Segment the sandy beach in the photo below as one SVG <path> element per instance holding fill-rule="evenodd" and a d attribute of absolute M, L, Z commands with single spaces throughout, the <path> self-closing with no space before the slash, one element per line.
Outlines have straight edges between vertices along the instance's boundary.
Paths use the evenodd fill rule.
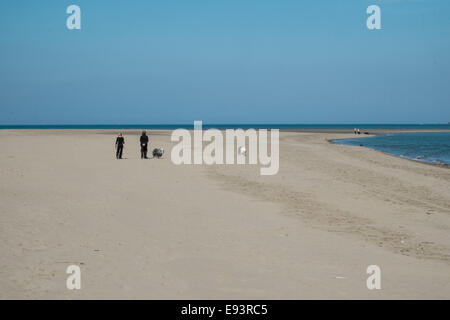
<path fill-rule="evenodd" d="M 140 160 L 138 131 L 123 130 L 126 142 L 123 160 L 115 160 L 114 149 L 116 130 L 0 130 L 0 299 L 290 299 L 450 299 L 450 169 L 402 159 L 365 148 L 331 144 L 329 139 L 352 138 L 353 134 L 333 132 L 280 132 L 280 169 L 276 176 L 260 176 L 258 165 L 174 165 L 170 158 L 170 131 L 150 131 L 150 148 L 162 147 L 167 151 L 162 159 Z M 73 264 L 81 266 L 82 290 L 68 290 L 66 268 Z M 368 265 L 378 265 L 381 269 L 381 290 L 367 290 Z"/>

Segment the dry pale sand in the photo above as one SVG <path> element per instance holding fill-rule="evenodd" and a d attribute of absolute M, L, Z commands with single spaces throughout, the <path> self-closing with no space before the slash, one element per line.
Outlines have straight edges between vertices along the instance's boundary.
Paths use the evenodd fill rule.
<path fill-rule="evenodd" d="M 274 176 L 259 176 L 259 165 L 175 166 L 171 161 L 169 132 L 151 132 L 151 147 L 162 146 L 167 150 L 164 159 L 140 160 L 136 133 L 126 132 L 125 160 L 114 158 L 115 131 L 65 131 L 1 130 L 0 138 L 0 298 L 41 299 L 145 298 L 154 299 L 249 299 L 307 299 L 311 298 L 364 299 L 450 299 L 450 170 L 394 157 L 364 148 L 330 144 L 327 139 L 349 137 L 353 135 L 334 133 L 281 133 L 280 150 L 280 172 Z M 71 264 L 81 265 L 82 289 L 69 291 L 66 287 L 66 267 Z M 381 268 L 381 290 L 368 290 L 366 268 L 373 263 Z"/>

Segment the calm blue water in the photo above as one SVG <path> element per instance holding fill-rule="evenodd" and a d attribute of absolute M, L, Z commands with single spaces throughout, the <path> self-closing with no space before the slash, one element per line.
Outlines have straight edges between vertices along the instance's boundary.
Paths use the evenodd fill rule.
<path fill-rule="evenodd" d="M 425 133 L 393 133 L 379 136 L 362 138 L 335 140 L 334 143 L 356 146 L 362 145 L 365 147 L 370 148 L 398 156 L 419 161 L 434 163 L 450 164 L 450 132 L 427 132 Z"/>
<path fill-rule="evenodd" d="M 375 129 L 450 129 L 450 124 L 373 124 L 209 124 L 203 123 L 203 129 L 215 128 L 222 129 L 231 128 L 229 129 L 241 128 L 245 129 L 250 128 L 261 129 L 259 128 L 298 129 L 347 129 L 351 132 L 356 127 L 364 131 Z M 189 124 L 126 124 L 104 125 L 92 124 L 94 125 L 0 125 L 0 129 L 148 129 L 171 130 L 179 128 L 193 129 L 193 122 Z"/>

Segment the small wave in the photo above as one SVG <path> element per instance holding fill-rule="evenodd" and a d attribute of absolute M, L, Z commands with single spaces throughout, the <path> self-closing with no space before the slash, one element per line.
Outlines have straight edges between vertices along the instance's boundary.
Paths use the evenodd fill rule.
<path fill-rule="evenodd" d="M 438 159 L 430 161 L 435 164 L 443 165 L 447 164 L 446 162 Z"/>

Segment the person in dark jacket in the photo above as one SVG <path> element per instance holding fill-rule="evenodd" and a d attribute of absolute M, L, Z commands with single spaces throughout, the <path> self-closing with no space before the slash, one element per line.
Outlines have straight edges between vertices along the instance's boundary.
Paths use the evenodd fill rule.
<path fill-rule="evenodd" d="M 119 133 L 118 137 L 117 137 L 115 145 L 116 151 L 116 159 L 122 159 L 123 147 L 124 149 L 125 142 L 124 138 L 122 135 L 122 133 Z"/>
<path fill-rule="evenodd" d="M 148 145 L 149 140 L 148 136 L 147 136 L 145 131 L 143 131 L 141 137 L 140 136 L 141 154 L 141 159 L 147 159 L 147 155 Z"/>

